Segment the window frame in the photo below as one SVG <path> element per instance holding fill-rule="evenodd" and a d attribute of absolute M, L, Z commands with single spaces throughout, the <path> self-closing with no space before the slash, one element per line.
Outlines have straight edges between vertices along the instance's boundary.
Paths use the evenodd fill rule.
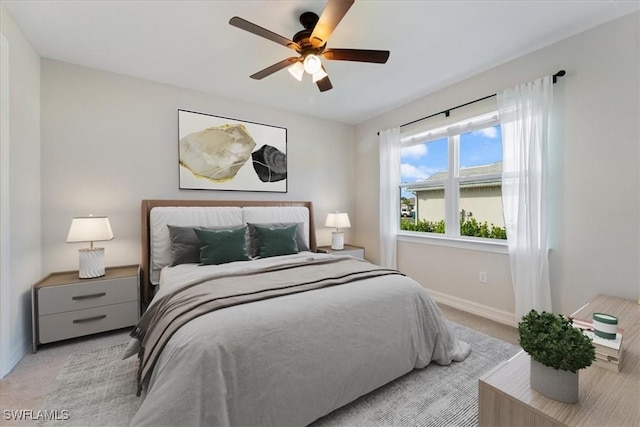
<path fill-rule="evenodd" d="M 402 230 L 400 219 L 397 223 L 396 233 L 398 241 L 484 251 L 488 252 L 508 254 L 508 244 L 506 239 L 495 239 L 460 235 L 459 213 L 460 209 L 460 186 L 466 182 L 478 179 L 478 176 L 464 177 L 459 177 L 460 141 L 460 135 L 470 132 L 502 124 L 495 104 L 485 105 L 474 113 L 469 111 L 456 119 L 445 118 L 444 123 L 428 125 L 401 132 L 400 149 L 447 138 L 448 151 L 447 156 L 448 171 L 447 178 L 443 180 L 445 203 L 445 233 L 421 232 Z M 497 177 L 501 178 L 501 173 L 483 174 L 482 178 L 493 179 Z M 403 183 L 398 183 L 399 193 L 402 194 L 402 189 L 414 183 Z"/>

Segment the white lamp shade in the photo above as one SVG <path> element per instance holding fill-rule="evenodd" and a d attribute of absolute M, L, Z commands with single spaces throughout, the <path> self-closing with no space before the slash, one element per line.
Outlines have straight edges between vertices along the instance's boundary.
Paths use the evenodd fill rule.
<path fill-rule="evenodd" d="M 316 82 L 328 76 L 328 75 L 324 69 L 322 68 L 320 68 L 317 72 L 313 74 L 312 78 L 313 82 Z"/>
<path fill-rule="evenodd" d="M 306 72 L 312 75 L 319 71 L 322 67 L 322 63 L 320 59 L 317 55 L 313 54 L 308 54 L 303 61 L 303 67 Z"/>
<path fill-rule="evenodd" d="M 90 216 L 88 217 L 79 217 L 73 218 L 69 231 L 66 242 L 82 242 L 105 241 L 113 239 L 114 237 L 108 218 L 104 216 Z"/>
<path fill-rule="evenodd" d="M 325 225 L 326 227 L 339 228 L 347 228 L 351 227 L 350 221 L 347 213 L 341 213 L 337 212 L 335 213 L 329 213 L 326 220 Z"/>
<path fill-rule="evenodd" d="M 296 62 L 296 63 L 288 68 L 289 73 L 293 76 L 299 81 L 302 81 L 303 75 L 305 71 L 303 66 L 301 62 Z"/>

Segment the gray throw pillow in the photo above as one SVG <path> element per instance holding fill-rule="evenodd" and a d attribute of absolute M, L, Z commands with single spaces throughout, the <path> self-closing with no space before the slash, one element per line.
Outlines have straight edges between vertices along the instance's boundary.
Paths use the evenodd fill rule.
<path fill-rule="evenodd" d="M 200 242 L 192 227 L 185 227 L 168 225 L 171 246 L 170 247 L 170 265 L 174 266 L 187 263 L 200 263 Z"/>
<path fill-rule="evenodd" d="M 260 240 L 259 235 L 256 229 L 256 226 L 271 228 L 281 228 L 295 225 L 297 226 L 295 238 L 298 252 L 303 251 L 309 251 L 310 249 L 306 243 L 303 229 L 304 225 L 303 223 L 247 223 L 249 231 L 249 241 L 250 239 L 249 253 L 250 257 L 254 258 L 259 256 L 260 248 Z"/>

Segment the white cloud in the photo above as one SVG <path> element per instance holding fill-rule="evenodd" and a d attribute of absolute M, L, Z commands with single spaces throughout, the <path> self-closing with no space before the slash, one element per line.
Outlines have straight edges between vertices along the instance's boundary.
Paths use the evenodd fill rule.
<path fill-rule="evenodd" d="M 415 180 L 417 181 L 426 179 L 431 175 L 425 168 L 421 167 L 417 167 L 413 165 L 406 163 L 401 163 L 401 178 L 403 182 L 409 182 Z"/>
<path fill-rule="evenodd" d="M 428 149 L 426 144 L 419 144 L 415 145 L 401 149 L 401 156 L 404 157 L 419 158 L 424 156 L 428 154 Z"/>
<path fill-rule="evenodd" d="M 494 127 L 487 128 L 476 131 L 473 132 L 474 135 L 481 135 L 488 138 L 493 139 L 498 137 L 497 129 L 494 125 Z"/>

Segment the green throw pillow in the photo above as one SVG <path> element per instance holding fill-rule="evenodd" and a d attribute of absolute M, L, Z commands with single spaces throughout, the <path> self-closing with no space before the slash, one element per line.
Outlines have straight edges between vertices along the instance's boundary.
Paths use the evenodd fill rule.
<path fill-rule="evenodd" d="M 249 241 L 248 246 L 249 256 L 253 258 L 258 257 L 260 249 L 260 239 L 256 227 L 257 226 L 265 228 L 279 228 L 288 227 L 293 225 L 297 226 L 296 236 L 297 248 L 298 252 L 305 251 L 311 251 L 306 242 L 303 229 L 304 225 L 303 223 L 247 223 L 249 230 Z"/>
<path fill-rule="evenodd" d="M 249 259 L 247 252 L 246 241 L 245 237 L 247 226 L 229 230 L 217 230 L 195 229 L 194 230 L 201 244 L 200 253 L 200 263 L 204 265 L 210 265 L 226 263 L 236 261 L 243 261 Z"/>
<path fill-rule="evenodd" d="M 297 224 L 286 227 L 267 227 L 255 226 L 259 236 L 259 257 L 270 257 L 274 256 L 295 254 L 298 253 L 298 246 L 296 240 Z"/>

